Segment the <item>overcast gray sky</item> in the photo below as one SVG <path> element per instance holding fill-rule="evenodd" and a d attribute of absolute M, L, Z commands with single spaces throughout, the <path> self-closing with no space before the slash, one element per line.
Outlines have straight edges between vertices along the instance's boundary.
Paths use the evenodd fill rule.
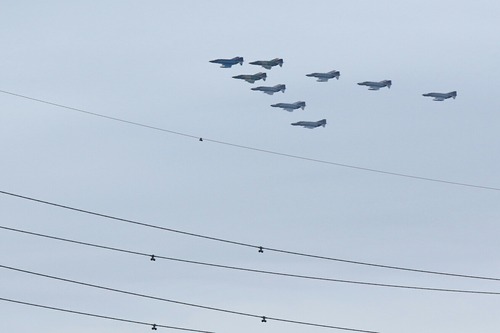
<path fill-rule="evenodd" d="M 220 1 L 1 1 L 0 17 L 1 35 L 0 90 L 204 138 L 332 162 L 435 179 L 500 188 L 498 77 L 500 73 L 500 4 L 496 1 L 261 1 Z M 357 261 L 500 278 L 499 254 L 499 191 L 453 185 L 392 176 L 263 153 L 134 126 L 0 93 L 0 190 L 175 229 L 252 244 Z M 0 230 L 0 265 L 171 299 L 248 313 L 386 333 L 454 332 L 498 332 L 500 296 L 406 290 L 287 278 L 232 271 L 112 252 Z M 113 221 L 0 195 L 1 226 L 15 228 L 157 255 L 265 270 L 340 279 L 437 288 L 500 291 L 500 282 L 433 276 L 310 259 L 214 242 Z M 20 273 L 0 268 L 0 297 L 119 318 L 226 333 L 322 332 L 330 330 L 249 318 L 112 293 Z M 0 301 L 0 332 L 140 332 L 149 328 Z M 266 84 L 286 83 L 287 91 L 270 96 L 250 90 L 253 85 L 230 77 L 264 70 L 247 62 L 282 57 L 285 65 L 269 70 Z M 269 107 L 272 103 L 306 100 L 307 108 L 290 113 Z M 340 70 L 341 79 L 319 84 L 305 73 Z M 421 96 L 425 92 L 458 90 L 457 99 L 437 102 Z M 357 81 L 392 79 L 391 90 L 369 91 Z M 290 126 L 291 121 L 328 119 L 327 127 L 310 130 Z M 224 70 L 208 60 L 244 56 L 245 64 Z"/>

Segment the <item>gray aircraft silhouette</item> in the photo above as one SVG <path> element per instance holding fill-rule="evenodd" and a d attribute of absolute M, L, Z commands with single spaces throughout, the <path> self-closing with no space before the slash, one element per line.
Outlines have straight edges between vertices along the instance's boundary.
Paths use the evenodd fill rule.
<path fill-rule="evenodd" d="M 262 86 L 251 88 L 251 90 L 257 91 L 261 91 L 265 93 L 265 94 L 272 95 L 275 93 L 280 91 L 284 93 L 286 88 L 287 87 L 283 84 L 277 84 L 279 85 L 271 86 Z"/>
<path fill-rule="evenodd" d="M 283 64 L 283 59 L 279 58 L 274 58 L 274 59 L 267 61 L 260 60 L 258 61 L 251 62 L 248 64 L 255 65 L 259 65 L 269 70 L 273 68 L 272 67 L 279 65 L 281 68 Z"/>
<path fill-rule="evenodd" d="M 294 103 L 280 103 L 270 105 L 273 107 L 278 107 L 284 109 L 285 111 L 292 112 L 296 109 L 302 108 L 300 109 L 304 110 L 305 109 L 306 103 L 303 101 L 298 101 Z"/>
<path fill-rule="evenodd" d="M 434 98 L 433 101 L 443 101 L 446 99 L 451 98 L 455 99 L 457 95 L 457 92 L 455 91 L 451 91 L 453 92 L 443 93 L 436 93 L 434 92 L 423 94 L 423 96 L 428 97 L 432 97 Z"/>
<path fill-rule="evenodd" d="M 214 63 L 221 64 L 221 68 L 230 68 L 234 65 L 238 63 L 241 65 L 243 64 L 243 57 L 235 57 L 231 59 L 219 59 L 211 60 L 208 62 Z"/>
<path fill-rule="evenodd" d="M 370 81 L 366 81 L 358 83 L 358 85 L 362 85 L 370 87 L 369 88 L 369 90 L 378 90 L 383 87 L 387 87 L 390 88 L 392 84 L 392 81 L 390 80 L 384 80 L 382 81 L 376 82 Z"/>
<path fill-rule="evenodd" d="M 246 81 L 253 84 L 256 81 L 261 79 L 265 81 L 267 76 L 267 74 L 262 72 L 258 72 L 260 73 L 252 74 L 253 75 L 246 74 L 234 76 L 232 78 L 245 80 Z"/>
<path fill-rule="evenodd" d="M 319 73 L 315 72 L 315 73 L 306 74 L 306 76 L 311 77 L 313 77 L 317 78 L 317 82 L 326 82 L 330 79 L 335 78 L 338 80 L 340 75 L 340 72 L 336 70 L 332 70 L 332 71 L 325 73 Z"/>
<path fill-rule="evenodd" d="M 327 122 L 326 123 L 326 119 L 321 119 L 323 120 L 315 121 L 301 121 L 293 123 L 291 123 L 291 125 L 296 126 L 303 126 L 304 128 L 313 129 L 321 126 L 325 127 Z"/>

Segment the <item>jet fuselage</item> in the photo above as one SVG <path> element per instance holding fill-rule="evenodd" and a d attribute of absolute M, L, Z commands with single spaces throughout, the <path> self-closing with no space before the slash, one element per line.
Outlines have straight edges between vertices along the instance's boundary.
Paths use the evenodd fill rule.
<path fill-rule="evenodd" d="M 299 102 L 291 103 L 279 103 L 271 105 L 273 107 L 278 107 L 290 112 L 294 111 L 295 109 L 299 109 L 300 107 L 303 111 L 305 109 L 306 103 L 303 101 L 297 101 Z"/>
<path fill-rule="evenodd" d="M 457 92 L 455 91 L 451 91 L 453 92 L 443 93 L 438 93 L 434 92 L 423 94 L 423 96 L 427 97 L 431 97 L 435 98 L 432 100 L 437 101 L 443 101 L 446 99 L 451 98 L 455 99 L 457 95 Z"/>
<path fill-rule="evenodd" d="M 390 80 L 384 80 L 382 81 L 377 82 L 371 81 L 366 81 L 358 83 L 358 85 L 362 85 L 370 87 L 369 88 L 369 90 L 378 90 L 383 87 L 387 87 L 390 88 L 392 84 L 392 81 Z"/>
<path fill-rule="evenodd" d="M 333 78 L 339 79 L 340 73 L 339 71 L 334 70 L 326 73 L 319 73 L 315 72 L 315 73 L 306 74 L 306 76 L 310 77 L 314 77 L 318 79 L 317 81 L 320 82 L 325 82 Z"/>
<path fill-rule="evenodd" d="M 279 65 L 281 68 L 283 64 L 283 59 L 279 58 L 274 58 L 274 59 L 267 61 L 260 60 L 258 61 L 251 62 L 248 64 L 255 65 L 259 65 L 265 68 L 270 70 L 273 67 Z"/>
<path fill-rule="evenodd" d="M 275 93 L 280 91 L 284 93 L 286 88 L 287 87 L 283 84 L 277 84 L 279 85 L 271 86 L 261 86 L 253 88 L 250 89 L 256 91 L 261 91 L 267 94 L 269 94 L 271 95 Z"/>
<path fill-rule="evenodd" d="M 219 59 L 211 60 L 208 62 L 214 63 L 221 64 L 221 68 L 230 68 L 234 65 L 239 63 L 241 66 L 243 63 L 243 57 L 235 57 L 231 59 Z"/>
<path fill-rule="evenodd" d="M 236 79 L 241 79 L 246 81 L 250 83 L 253 83 L 258 80 L 266 80 L 267 74 L 262 72 L 260 72 L 255 74 L 249 75 L 251 74 L 245 74 L 234 76 L 232 77 Z"/>
<path fill-rule="evenodd" d="M 326 119 L 323 119 L 315 122 L 307 121 L 301 121 L 293 123 L 290 125 L 297 126 L 302 126 L 302 127 L 311 129 L 322 126 L 325 127 L 327 122 L 326 123 Z"/>

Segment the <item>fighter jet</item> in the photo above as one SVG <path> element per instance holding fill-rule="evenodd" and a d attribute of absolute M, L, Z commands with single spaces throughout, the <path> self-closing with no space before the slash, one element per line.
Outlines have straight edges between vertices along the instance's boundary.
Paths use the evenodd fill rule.
<path fill-rule="evenodd" d="M 366 81 L 358 83 L 358 85 L 362 85 L 370 87 L 369 88 L 369 90 L 380 90 L 378 89 L 388 86 L 386 87 L 390 88 L 392 84 L 392 81 L 390 80 L 385 80 L 378 82 Z"/>
<path fill-rule="evenodd" d="M 296 126 L 302 126 L 305 128 L 311 129 L 322 126 L 325 127 L 327 122 L 326 123 L 326 119 L 321 119 L 323 120 L 315 121 L 301 121 L 293 123 L 291 123 L 291 125 Z"/>
<path fill-rule="evenodd" d="M 423 96 L 428 97 L 434 97 L 433 101 L 443 101 L 446 99 L 451 98 L 455 99 L 457 95 L 457 92 L 455 91 L 451 91 L 453 92 L 443 93 L 436 93 L 434 92 L 423 94 Z"/>
<path fill-rule="evenodd" d="M 237 79 L 241 79 L 253 84 L 256 81 L 261 79 L 265 81 L 267 76 L 267 74 L 262 72 L 257 73 L 252 75 L 246 75 L 248 74 L 233 76 L 233 78 Z"/>
<path fill-rule="evenodd" d="M 251 88 L 251 90 L 257 91 L 261 91 L 265 93 L 265 94 L 272 95 L 275 93 L 280 91 L 284 93 L 286 88 L 287 87 L 283 84 L 277 84 L 279 85 L 271 86 L 262 86 Z"/>
<path fill-rule="evenodd" d="M 279 58 L 274 58 L 274 59 L 267 61 L 262 61 L 262 60 L 251 62 L 248 64 L 255 65 L 259 65 L 269 70 L 273 68 L 272 67 L 279 65 L 281 68 L 283 64 L 283 59 Z"/>
<path fill-rule="evenodd" d="M 211 60 L 208 62 L 214 63 L 221 64 L 221 68 L 230 68 L 234 65 L 238 63 L 241 65 L 243 64 L 243 57 L 235 57 L 231 59 L 219 59 Z"/>
<path fill-rule="evenodd" d="M 315 73 L 306 74 L 306 76 L 311 77 L 313 77 L 317 78 L 317 82 L 326 82 L 330 79 L 335 78 L 338 80 L 340 75 L 340 72 L 336 70 L 332 70 L 332 71 L 325 73 L 319 73 L 315 72 Z"/>
<path fill-rule="evenodd" d="M 284 109 L 285 111 L 292 112 L 296 109 L 302 108 L 300 109 L 304 110 L 305 109 L 306 103 L 303 101 L 298 101 L 294 103 L 280 103 L 270 105 L 273 107 L 278 107 Z"/>

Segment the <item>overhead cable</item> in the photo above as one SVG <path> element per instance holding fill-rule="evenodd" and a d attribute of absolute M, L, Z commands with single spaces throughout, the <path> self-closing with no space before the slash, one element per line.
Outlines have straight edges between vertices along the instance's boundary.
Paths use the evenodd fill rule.
<path fill-rule="evenodd" d="M 227 313 L 237 315 L 257 318 L 260 320 L 272 320 L 281 322 L 297 324 L 318 327 L 331 329 L 335 329 L 351 331 L 371 333 L 375 333 L 374 331 L 370 331 L 323 324 L 312 323 L 308 322 L 271 317 L 230 310 L 207 306 L 179 301 L 138 293 L 88 283 L 54 276 L 8 266 L 4 265 L 0 265 L 0 268 L 37 276 L 84 286 L 134 296 L 166 302 L 209 310 Z"/>
<path fill-rule="evenodd" d="M 164 231 L 215 241 L 233 245 L 248 247 L 256 249 L 261 253 L 267 251 L 291 255 L 317 259 L 372 267 L 420 273 L 462 278 L 496 281 L 500 281 L 500 278 L 482 276 L 467 274 L 461 274 L 428 270 L 403 267 L 399 266 L 379 264 L 338 258 L 317 255 L 287 250 L 261 246 L 225 239 L 194 233 L 179 230 L 141 222 L 86 210 L 30 197 L 0 190 L 0 194 L 6 195 L 26 200 L 69 210 L 100 217 L 126 223 L 132 224 Z"/>
<path fill-rule="evenodd" d="M 50 306 L 38 304 L 16 300 L 5 298 L 0 297 L 0 301 L 15 303 L 29 306 L 41 308 L 63 312 L 93 317 L 123 322 L 143 325 L 150 326 L 154 331 L 158 328 L 163 328 L 179 330 L 192 332 L 203 333 L 215 333 L 211 331 L 209 331 L 192 329 L 165 325 L 150 323 L 139 321 L 108 316 L 90 313 L 72 310 Z"/>
<path fill-rule="evenodd" d="M 349 284 L 393 288 L 415 290 L 430 291 L 454 293 L 492 295 L 500 295 L 500 292 L 457 289 L 441 288 L 424 287 L 403 285 L 380 283 L 321 277 L 288 273 L 262 270 L 226 265 L 177 258 L 164 256 L 153 254 L 153 255 L 135 251 L 127 250 L 84 242 L 30 232 L 22 231 L 18 229 L 11 228 L 0 226 L 0 229 L 15 231 L 36 236 L 78 244 L 97 248 L 149 257 L 151 261 L 155 261 L 158 259 L 162 259 L 172 261 L 209 267 L 227 269 L 231 270 L 255 273 L 294 278 L 327 282 L 344 283 Z"/>
<path fill-rule="evenodd" d="M 500 191 L 500 188 L 460 182 L 450 181 L 434 178 L 413 175 L 359 166 L 306 157 L 302 156 L 264 149 L 218 140 L 193 135 L 145 124 L 116 117 L 109 116 L 52 102 L 23 95 L 3 90 L 0 90 L 0 93 L 18 97 L 29 100 L 74 111 L 106 119 L 154 130 L 176 135 L 195 139 L 201 142 L 210 142 L 237 148 L 284 157 L 302 160 L 329 165 L 346 168 L 375 173 L 412 179 L 466 187 L 488 190 Z"/>

